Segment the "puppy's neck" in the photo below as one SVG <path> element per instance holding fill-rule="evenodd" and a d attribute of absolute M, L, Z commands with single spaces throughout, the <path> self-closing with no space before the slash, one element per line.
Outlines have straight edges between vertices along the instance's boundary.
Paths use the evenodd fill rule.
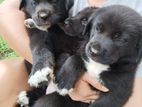
<path fill-rule="evenodd" d="M 106 65 L 96 62 L 89 58 L 88 61 L 85 61 L 85 64 L 87 71 L 91 77 L 96 78 L 99 80 L 100 80 L 100 74 L 105 71 L 108 71 L 109 67 L 110 69 L 109 65 Z"/>

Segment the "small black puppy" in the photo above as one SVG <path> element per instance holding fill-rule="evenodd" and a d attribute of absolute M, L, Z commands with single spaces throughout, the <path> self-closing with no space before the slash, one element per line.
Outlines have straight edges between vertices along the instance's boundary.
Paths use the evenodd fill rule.
<path fill-rule="evenodd" d="M 70 66 L 68 71 L 61 72 L 59 80 L 62 87 L 67 84 L 73 87 L 74 83 L 70 82 L 70 78 L 78 77 L 79 73 L 77 73 L 86 69 L 89 74 L 93 77 L 98 79 L 101 82 L 107 87 L 111 90 L 107 93 L 100 92 L 100 97 L 91 104 L 86 104 L 79 102 L 72 101 L 68 96 L 60 96 L 59 94 L 55 93 L 45 96 L 36 102 L 35 107 L 92 107 L 122 107 L 128 100 L 132 93 L 133 86 L 135 74 L 137 68 L 142 56 L 142 17 L 138 13 L 131 9 L 127 7 L 119 5 L 114 5 L 112 6 L 104 7 L 96 10 L 90 17 L 84 33 L 89 32 L 90 37 L 83 54 L 77 56 L 79 57 L 74 58 L 73 62 L 70 62 Z M 75 22 L 78 15 L 73 18 L 68 18 L 69 22 L 66 23 L 67 29 L 69 30 L 69 25 L 71 30 L 67 32 L 72 36 L 77 36 L 74 32 L 74 27 L 78 25 L 71 22 Z M 70 71 L 71 67 L 75 67 L 76 71 Z M 80 13 L 84 13 L 85 9 Z M 82 36 L 84 35 L 77 35 Z"/>
<path fill-rule="evenodd" d="M 57 38 L 59 42 L 59 43 L 63 43 L 64 42 L 58 39 L 58 38 L 62 38 L 61 37 L 57 35 L 62 35 L 64 34 L 62 30 L 59 28 L 58 24 L 63 22 L 68 16 L 69 9 L 72 7 L 73 3 L 73 1 L 67 0 L 59 0 L 61 1 L 55 0 L 41 0 L 43 1 L 37 0 L 22 0 L 20 4 L 20 9 L 24 9 L 23 10 L 26 14 L 26 18 L 25 22 L 26 26 L 31 28 L 33 29 L 27 29 L 29 35 L 30 41 L 30 45 L 33 57 L 33 65 L 32 70 L 29 81 L 27 82 L 29 82 L 31 86 L 38 87 L 40 82 L 47 81 L 47 80 L 46 76 L 53 71 L 54 65 L 55 56 L 54 54 L 57 47 L 56 48 L 56 43 L 53 43 L 57 41 L 57 40 L 55 40 L 51 43 L 52 40 L 50 40 L 55 38 L 53 37 L 57 36 L 55 39 Z M 48 32 L 45 31 L 49 30 L 48 31 Z"/>
<path fill-rule="evenodd" d="M 84 36 L 85 30 L 85 28 L 88 22 L 88 17 L 89 19 L 93 12 L 94 14 L 97 8 L 98 9 L 97 7 L 87 7 L 89 8 L 85 8 L 83 11 L 82 13 L 82 11 L 78 13 L 75 17 L 70 17 L 65 20 L 65 23 L 63 27 L 62 27 L 64 31 L 66 34 L 71 36 L 74 37 L 79 36 L 77 37 L 84 38 L 85 34 Z M 74 27 L 71 27 L 72 26 Z"/>

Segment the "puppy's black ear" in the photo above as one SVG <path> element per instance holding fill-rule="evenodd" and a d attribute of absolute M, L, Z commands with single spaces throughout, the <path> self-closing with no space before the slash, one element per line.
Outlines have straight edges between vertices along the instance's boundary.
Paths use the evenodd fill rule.
<path fill-rule="evenodd" d="M 19 10 L 23 9 L 26 5 L 26 0 L 21 0 L 19 8 Z"/>

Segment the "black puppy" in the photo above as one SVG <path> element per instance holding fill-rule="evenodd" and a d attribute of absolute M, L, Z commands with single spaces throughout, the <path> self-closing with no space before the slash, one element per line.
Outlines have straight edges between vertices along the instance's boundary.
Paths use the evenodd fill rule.
<path fill-rule="evenodd" d="M 86 46 L 84 51 L 85 51 L 83 55 L 78 55 L 78 59 L 74 59 L 75 64 L 70 62 L 70 66 L 76 68 L 76 72 L 74 71 L 65 71 L 60 74 L 63 77 L 58 79 L 62 81 L 63 88 L 66 84 L 74 85 L 71 83 L 67 83 L 69 78 L 78 77 L 79 73 L 78 72 L 86 69 L 89 74 L 93 77 L 97 79 L 111 90 L 107 93 L 100 92 L 100 97 L 91 104 L 89 105 L 78 102 L 73 101 L 67 96 L 63 97 L 55 93 L 45 96 L 36 102 L 35 107 L 39 107 L 39 105 L 42 107 L 99 107 L 122 107 L 128 100 L 131 95 L 134 81 L 135 73 L 142 56 L 142 17 L 138 13 L 131 9 L 127 7 L 118 5 L 113 5 L 115 6 L 110 6 L 101 8 L 96 10 L 91 16 L 87 25 L 85 33 L 89 31 L 90 38 Z M 69 33 L 72 37 L 74 33 L 72 28 L 77 25 L 72 23 L 72 25 L 70 26 L 68 21 L 67 26 L 71 29 Z M 70 18 L 71 22 L 74 22 L 74 20 L 71 20 Z M 65 79 L 64 76 L 65 72 L 66 74 Z"/>
<path fill-rule="evenodd" d="M 33 86 L 38 87 L 39 83 L 47 80 L 46 77 L 49 73 L 53 71 L 54 63 L 54 59 L 55 59 L 53 54 L 55 51 L 54 43 L 51 43 L 51 41 L 52 37 L 49 36 L 53 35 L 57 35 L 60 31 L 62 35 L 63 34 L 61 30 L 59 28 L 57 24 L 61 23 L 65 20 L 64 19 L 68 17 L 68 12 L 71 7 L 72 7 L 73 4 L 74 3 L 68 0 L 59 0 L 61 1 L 56 0 L 50 1 L 52 0 L 41 0 L 43 1 L 37 0 L 22 0 L 20 5 L 20 9 L 23 9 L 27 16 L 25 22 L 26 26 L 31 27 L 29 28 L 36 27 L 32 29 L 27 29 L 27 30 L 29 34 L 30 41 L 30 45 L 33 57 L 33 66 L 30 79 L 29 80 L 30 85 Z M 43 32 L 46 31 L 49 30 L 48 32 Z M 37 72 L 37 76 L 36 74 Z"/>
<path fill-rule="evenodd" d="M 93 12 L 94 14 L 97 8 L 98 9 L 97 7 L 87 7 L 89 8 L 85 8 L 83 11 L 82 13 L 82 11 L 77 14 L 76 16 L 67 18 L 65 21 L 65 25 L 62 27 L 65 33 L 68 35 L 75 37 L 78 36 L 76 37 L 84 38 L 85 35 L 82 33 L 85 33 L 85 28 L 88 22 L 88 17 L 89 19 Z M 72 26 L 74 27 L 71 27 Z"/>

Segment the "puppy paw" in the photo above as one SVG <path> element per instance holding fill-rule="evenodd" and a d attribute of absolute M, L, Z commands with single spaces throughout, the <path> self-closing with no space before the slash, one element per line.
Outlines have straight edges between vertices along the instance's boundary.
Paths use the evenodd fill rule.
<path fill-rule="evenodd" d="M 60 72 L 57 76 L 56 74 L 55 82 L 57 90 L 58 93 L 63 96 L 67 95 L 69 92 L 73 90 L 73 87 L 75 83 L 75 78 L 74 77 L 70 77 L 70 74 L 64 70 L 60 71 L 61 73 Z"/>
<path fill-rule="evenodd" d="M 33 19 L 29 18 L 30 19 L 26 19 L 24 22 L 24 25 L 28 28 L 35 28 L 35 21 L 34 23 Z"/>
<path fill-rule="evenodd" d="M 53 73 L 53 70 L 47 67 L 48 68 L 44 68 L 36 72 L 35 73 L 35 74 L 30 77 L 28 81 L 28 82 L 30 85 L 30 86 L 34 87 L 38 87 L 40 83 L 48 81 L 48 76 Z"/>
<path fill-rule="evenodd" d="M 69 92 L 73 91 L 73 89 L 69 89 L 69 90 L 65 88 L 61 89 L 57 88 L 57 90 L 56 90 L 60 95 L 65 96 L 69 94 Z"/>
<path fill-rule="evenodd" d="M 26 91 L 24 91 L 20 92 L 20 94 L 18 96 L 18 98 L 17 103 L 22 107 L 30 107 L 28 106 L 29 104 L 29 97 L 28 99 Z"/>

